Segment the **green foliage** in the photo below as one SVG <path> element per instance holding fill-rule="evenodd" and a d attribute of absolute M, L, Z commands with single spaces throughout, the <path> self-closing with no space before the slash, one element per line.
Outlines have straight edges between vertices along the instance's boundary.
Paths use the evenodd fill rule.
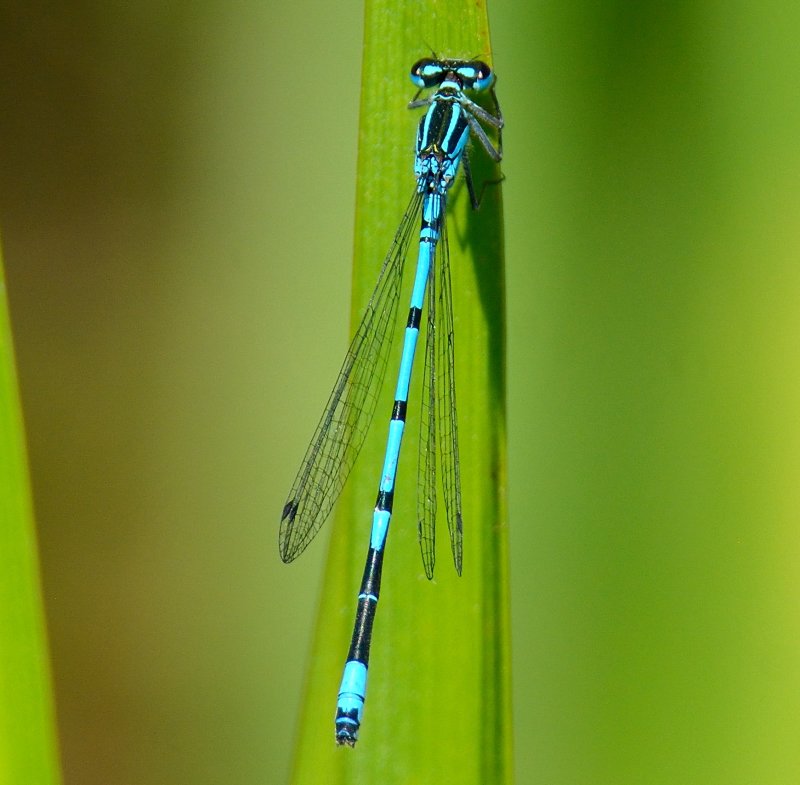
<path fill-rule="evenodd" d="M 480 209 L 472 212 L 464 185 L 455 187 L 448 218 L 456 325 L 456 355 L 464 519 L 464 565 L 461 579 L 453 571 L 444 519 L 439 520 L 438 561 L 433 582 L 425 579 L 417 543 L 415 503 L 421 373 L 412 388 L 392 525 L 373 640 L 365 718 L 356 750 L 334 748 L 333 726 L 336 692 L 352 627 L 357 587 L 362 571 L 385 436 L 385 420 L 391 408 L 393 386 L 390 369 L 371 433 L 338 508 L 326 573 L 295 760 L 294 782 L 365 783 L 451 782 L 492 784 L 511 782 L 510 659 L 506 545 L 505 369 L 504 280 L 502 261 L 501 188 L 488 187 Z M 418 115 L 405 107 L 415 91 L 406 76 L 414 60 L 430 54 L 425 42 L 441 56 L 491 59 L 485 4 L 458 2 L 380 2 L 367 2 L 363 64 L 352 320 L 360 316 L 413 187 L 412 150 Z M 480 164 L 473 169 L 478 184 L 499 174 Z M 396 338 L 389 366 L 395 367 L 399 350 Z M 484 157 L 476 149 L 475 164 Z"/>
<path fill-rule="evenodd" d="M 5 283 L 0 268 L 0 785 L 17 785 L 21 783 L 52 785 L 60 781 L 57 758 L 48 658 L 39 588 L 38 566 L 22 418 L 18 395 L 11 333 L 7 312 Z"/>

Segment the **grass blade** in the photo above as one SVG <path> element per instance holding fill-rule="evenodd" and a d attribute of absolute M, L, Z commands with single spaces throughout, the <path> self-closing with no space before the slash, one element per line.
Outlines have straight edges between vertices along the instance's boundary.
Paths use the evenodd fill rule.
<path fill-rule="evenodd" d="M 51 785 L 60 782 L 48 657 L 39 582 L 38 565 L 22 417 L 18 394 L 12 340 L 7 308 L 6 289 L 0 259 L 0 784 L 33 783 Z"/>
<path fill-rule="evenodd" d="M 372 650 L 364 724 L 356 750 L 335 749 L 333 738 L 335 698 L 352 627 L 357 587 L 361 576 L 394 382 L 388 382 L 370 435 L 338 507 L 323 589 L 294 767 L 294 783 L 428 782 L 505 783 L 512 781 L 509 622 L 506 549 L 505 344 L 501 188 L 488 187 L 480 211 L 472 212 L 464 184 L 455 186 L 449 206 L 448 226 L 453 280 L 464 518 L 464 575 L 458 579 L 451 565 L 445 522 L 441 520 L 435 581 L 425 579 L 417 543 L 415 506 L 420 372 L 412 386 L 407 427 Z M 491 59 L 485 3 L 367 1 L 362 91 L 352 318 L 356 320 L 366 300 L 413 187 L 413 141 L 419 115 L 405 107 L 414 91 L 406 76 L 412 63 L 433 48 L 438 56 Z M 477 149 L 472 158 L 475 183 L 498 177 Z"/>

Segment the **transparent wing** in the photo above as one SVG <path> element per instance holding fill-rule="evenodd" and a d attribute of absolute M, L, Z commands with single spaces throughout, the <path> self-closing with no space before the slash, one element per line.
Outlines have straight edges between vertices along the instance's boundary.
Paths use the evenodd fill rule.
<path fill-rule="evenodd" d="M 439 450 L 445 507 L 453 558 L 456 571 L 460 576 L 462 569 L 462 539 L 463 533 L 461 489 L 454 362 L 454 327 L 448 243 L 446 233 L 446 225 L 443 221 L 439 267 L 439 301 L 436 320 L 436 366 L 438 373 L 436 388 Z"/>
<path fill-rule="evenodd" d="M 348 350 L 327 404 L 304 457 L 282 512 L 279 534 L 279 551 L 283 562 L 290 562 L 302 553 L 323 525 L 342 489 L 362 446 L 375 409 L 383 379 L 393 336 L 405 258 L 410 238 L 414 236 L 421 197 L 415 193 L 408 206 L 380 272 L 376 286 Z"/>
<path fill-rule="evenodd" d="M 436 318 L 437 300 L 436 277 L 436 255 L 434 254 L 428 276 L 428 298 L 425 359 L 423 376 L 418 469 L 417 513 L 418 517 L 418 534 L 423 564 L 427 578 L 432 579 L 435 561 L 435 522 L 437 502 L 436 469 L 436 399 L 437 361 L 435 348 L 436 338 Z"/>

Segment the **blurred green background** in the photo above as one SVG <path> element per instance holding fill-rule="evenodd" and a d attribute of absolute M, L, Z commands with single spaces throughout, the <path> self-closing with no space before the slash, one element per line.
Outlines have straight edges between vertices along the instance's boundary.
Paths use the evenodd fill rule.
<path fill-rule="evenodd" d="M 276 556 L 278 512 L 347 342 L 361 40 L 361 7 L 301 0 L 293 3 L 1 3 L 0 14 L 0 220 L 29 443 L 66 785 L 149 785 L 157 783 L 280 783 L 286 781 L 325 546 L 325 537 L 289 569 Z M 490 7 L 499 96 L 507 119 L 505 174 L 509 339 L 510 500 L 517 782 L 574 785 L 665 783 L 780 784 L 800 782 L 800 109 L 800 6 L 784 3 L 498 3 Z"/>

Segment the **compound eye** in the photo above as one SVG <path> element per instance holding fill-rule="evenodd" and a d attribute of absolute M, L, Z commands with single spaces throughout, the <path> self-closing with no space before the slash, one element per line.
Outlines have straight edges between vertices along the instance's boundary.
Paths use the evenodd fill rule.
<path fill-rule="evenodd" d="M 491 86 L 494 80 L 494 76 L 491 69 L 487 64 L 480 61 L 474 61 L 458 66 L 457 73 L 463 81 L 464 88 L 480 91 L 484 90 Z"/>
<path fill-rule="evenodd" d="M 444 70 L 440 62 L 429 58 L 425 58 L 416 62 L 412 67 L 410 75 L 411 80 L 417 87 L 424 88 L 429 88 L 441 82 L 444 74 Z"/>

